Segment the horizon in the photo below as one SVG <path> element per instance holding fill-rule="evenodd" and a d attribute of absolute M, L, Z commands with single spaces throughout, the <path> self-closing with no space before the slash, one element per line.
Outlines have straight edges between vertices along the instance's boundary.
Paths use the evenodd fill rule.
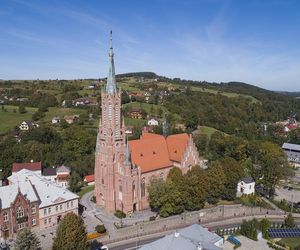
<path fill-rule="evenodd" d="M 300 3 L 296 1 L 273 0 L 268 3 L 254 0 L 249 2 L 213 0 L 189 1 L 136 1 L 89 2 L 81 1 L 49 1 L 45 2 L 15 0 L 0 2 L 0 30 L 2 34 L 0 41 L 0 80 L 39 80 L 105 78 L 108 72 L 109 31 L 112 29 L 114 33 L 113 41 L 115 53 L 116 70 L 118 74 L 133 72 L 154 72 L 161 76 L 197 81 L 204 81 L 217 83 L 235 81 L 249 84 L 270 90 L 295 92 L 300 91 L 299 80 L 300 53 L 299 46 L 300 35 L 298 29 L 300 22 L 297 11 Z"/>

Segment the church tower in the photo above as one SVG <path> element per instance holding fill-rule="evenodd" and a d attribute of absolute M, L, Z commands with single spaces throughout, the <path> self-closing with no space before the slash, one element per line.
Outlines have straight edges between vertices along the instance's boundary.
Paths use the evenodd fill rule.
<path fill-rule="evenodd" d="M 97 137 L 95 157 L 95 189 L 94 193 L 96 200 L 96 204 L 104 208 L 110 212 L 117 210 L 128 212 L 132 210 L 131 193 L 132 186 L 131 173 L 131 166 L 129 153 L 127 149 L 128 147 L 124 131 L 124 126 L 122 122 L 122 114 L 121 89 L 117 86 L 115 74 L 114 57 L 112 42 L 112 31 L 110 37 L 109 64 L 109 72 L 106 85 L 101 92 L 101 106 L 102 110 Z"/>

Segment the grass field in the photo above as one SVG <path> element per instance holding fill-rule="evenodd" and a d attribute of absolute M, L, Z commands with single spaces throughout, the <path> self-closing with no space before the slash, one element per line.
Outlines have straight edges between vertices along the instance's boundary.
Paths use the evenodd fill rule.
<path fill-rule="evenodd" d="M 16 126 L 19 126 L 22 121 L 25 120 L 31 120 L 31 118 L 33 114 L 37 109 L 38 108 L 26 107 L 27 112 L 24 114 L 20 114 L 18 111 L 18 106 L 9 105 L 5 105 L 0 107 L 0 133 L 4 133 L 8 131 Z M 5 111 L 6 109 L 8 111 L 6 113 L 3 109 L 2 111 L 2 107 L 4 107 Z M 16 112 L 13 111 L 16 110 Z"/>
<path fill-rule="evenodd" d="M 143 103 L 139 102 L 133 102 L 125 104 L 124 103 L 124 107 L 139 108 L 140 108 L 144 109 L 150 116 L 151 112 L 151 108 L 153 105 L 154 111 L 155 112 L 157 116 L 158 114 L 158 110 L 160 106 L 159 105 Z"/>
<path fill-rule="evenodd" d="M 48 112 L 46 112 L 46 115 L 43 119 L 43 121 L 51 121 L 54 116 L 60 116 L 58 117 L 62 118 L 66 115 L 75 115 L 75 114 L 79 115 L 87 112 L 87 110 L 83 109 L 70 108 L 54 107 L 50 107 L 49 109 L 48 107 Z"/>
<path fill-rule="evenodd" d="M 213 133 L 217 131 L 220 131 L 216 129 L 211 127 L 203 126 L 199 126 L 196 133 L 203 134 L 205 134 L 210 138 Z"/>
<path fill-rule="evenodd" d="M 299 245 L 300 247 L 300 238 L 287 238 L 280 240 L 280 243 L 288 244 L 291 248 L 292 249 L 296 249 Z"/>
<path fill-rule="evenodd" d="M 126 126 L 142 126 L 146 125 L 146 120 L 142 119 L 135 119 L 127 117 L 124 117 L 124 121 Z"/>

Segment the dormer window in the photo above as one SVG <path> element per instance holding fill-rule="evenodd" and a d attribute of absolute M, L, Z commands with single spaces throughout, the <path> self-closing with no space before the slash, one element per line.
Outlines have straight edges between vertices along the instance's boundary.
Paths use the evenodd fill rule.
<path fill-rule="evenodd" d="M 143 157 L 143 155 L 144 154 L 140 153 L 140 156 Z"/>
<path fill-rule="evenodd" d="M 153 151 L 153 155 L 157 154 L 155 153 L 157 152 Z"/>

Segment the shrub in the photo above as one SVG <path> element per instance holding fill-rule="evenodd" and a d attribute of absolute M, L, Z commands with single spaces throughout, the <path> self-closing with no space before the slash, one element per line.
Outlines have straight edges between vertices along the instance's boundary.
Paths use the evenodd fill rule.
<path fill-rule="evenodd" d="M 96 232 L 101 233 L 105 233 L 106 231 L 106 229 L 104 225 L 102 224 L 100 224 L 95 227 Z"/>
<path fill-rule="evenodd" d="M 123 212 L 119 210 L 116 210 L 114 214 L 115 216 L 121 219 L 126 217 L 126 214 Z"/>
<path fill-rule="evenodd" d="M 155 216 L 151 216 L 149 219 L 149 221 L 155 221 L 156 217 Z"/>

